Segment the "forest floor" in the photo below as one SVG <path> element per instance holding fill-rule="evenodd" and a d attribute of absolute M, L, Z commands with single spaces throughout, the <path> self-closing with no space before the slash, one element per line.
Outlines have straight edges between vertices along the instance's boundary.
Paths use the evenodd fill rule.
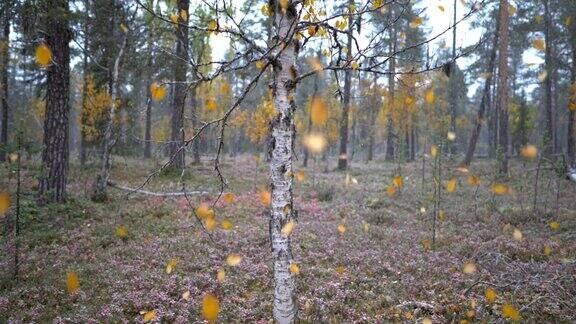
<path fill-rule="evenodd" d="M 467 175 L 447 165 L 443 172 L 445 181 L 453 177 L 459 180 L 456 191 L 442 196 L 443 220 L 438 220 L 434 246 L 431 241 L 433 180 L 427 163 L 423 182 L 421 161 L 403 165 L 404 186 L 391 198 L 386 190 L 399 170 L 397 163 L 357 161 L 348 173 L 333 171 L 333 165 L 302 168 L 296 163 L 295 169 L 307 171 L 307 180 L 294 182 L 295 208 L 299 213 L 299 221 L 292 234 L 293 254 L 301 269 L 297 279 L 299 316 L 303 322 L 351 323 L 358 322 L 419 321 L 426 317 L 434 322 L 503 321 L 502 304 L 508 304 L 519 310 L 522 319 L 535 322 L 575 322 L 576 315 L 576 185 L 549 172 L 541 172 L 535 212 L 533 211 L 535 163 L 512 162 L 509 194 L 496 196 L 489 191 L 495 163 L 484 161 L 475 162 L 469 169 L 483 181 L 477 191 L 466 182 Z M 259 192 L 267 183 L 267 165 L 249 155 L 233 159 L 226 158 L 221 168 L 236 199 L 234 203 L 217 202 L 216 220 L 228 219 L 234 224 L 231 230 L 214 229 L 209 235 L 199 228 L 184 198 L 165 198 L 131 194 L 110 187 L 111 199 L 105 203 L 93 203 L 88 198 L 95 169 L 71 168 L 69 191 L 72 195 L 66 204 L 37 207 L 32 195 L 25 195 L 22 202 L 19 281 L 13 280 L 13 240 L 9 234 L 11 216 L 3 220 L 2 250 L 0 254 L 0 322 L 141 322 L 145 311 L 155 310 L 157 320 L 164 322 L 200 322 L 202 296 L 210 291 L 221 301 L 220 322 L 270 322 L 273 296 L 272 266 L 268 233 L 267 209 L 260 201 Z M 127 186 L 138 186 L 160 165 L 156 162 L 116 157 L 112 180 Z M 205 190 L 211 193 L 191 198 L 192 203 L 212 202 L 220 186 L 210 161 L 206 160 L 183 177 L 189 190 Z M 154 191 L 180 191 L 179 175 L 163 174 L 153 178 L 145 189 Z M 80 288 L 77 294 L 69 295 L 66 289 L 66 273 L 72 270 L 79 275 Z M 238 253 L 244 258 L 237 267 L 227 266 L 224 261 L 229 253 Z M 24 171 L 24 191 L 30 193 L 36 170 Z M 493 288 L 498 293 L 493 303 L 486 301 L 486 288 Z M 220 283 L 215 276 L 220 267 L 225 267 L 226 279 Z M 170 259 L 179 260 L 170 274 L 165 271 Z M 119 225 L 127 229 L 125 238 L 117 235 Z M 0 178 L 9 179 L 4 167 Z M 341 223 L 346 227 L 343 234 L 337 229 Z M 191 292 L 188 299 L 181 296 L 187 291 Z"/>

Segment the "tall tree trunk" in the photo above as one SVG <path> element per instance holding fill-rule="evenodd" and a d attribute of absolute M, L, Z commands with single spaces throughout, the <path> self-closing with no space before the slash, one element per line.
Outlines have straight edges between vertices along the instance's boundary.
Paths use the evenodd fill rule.
<path fill-rule="evenodd" d="M 274 272 L 275 286 L 273 311 L 274 317 L 278 323 L 294 323 L 297 315 L 295 278 L 290 269 L 292 261 L 291 237 L 281 234 L 281 228 L 290 221 L 295 221 L 296 215 L 293 206 L 293 176 L 286 176 L 292 173 L 292 160 L 295 134 L 294 115 L 296 107 L 293 99 L 296 84 L 293 75 L 296 70 L 295 64 L 297 55 L 294 37 L 297 15 L 294 3 L 289 2 L 288 8 L 284 10 L 275 10 L 275 26 L 277 30 L 277 39 L 283 40 L 285 46 L 278 58 L 278 65 L 274 65 L 273 78 L 274 90 L 274 103 L 278 113 L 271 124 L 270 161 L 270 182 L 272 194 L 269 229 L 272 252 L 274 263 Z"/>
<path fill-rule="evenodd" d="M 68 19 L 70 15 L 67 0 L 53 0 L 44 4 L 44 10 L 46 14 L 46 42 L 53 54 L 53 64 L 48 67 L 46 93 L 46 108 L 44 124 L 44 147 L 42 155 L 42 172 L 40 177 L 39 196 L 40 203 L 51 202 L 63 202 L 66 196 L 66 186 L 68 166 L 68 144 L 69 112 L 70 52 L 69 43 L 71 36 Z"/>
<path fill-rule="evenodd" d="M 110 84 L 110 105 L 105 130 L 103 136 L 101 163 L 101 169 L 96 181 L 96 184 L 92 199 L 96 201 L 103 201 L 107 199 L 107 186 L 110 174 L 111 164 L 110 159 L 111 152 L 115 142 L 113 131 L 116 115 L 116 106 L 118 87 L 118 82 L 120 62 L 123 55 L 127 40 L 126 34 L 114 63 Z"/>
<path fill-rule="evenodd" d="M 393 120 L 393 112 L 395 105 L 395 76 L 396 60 L 394 55 L 396 51 L 396 31 L 394 25 L 389 27 L 390 31 L 390 52 L 391 57 L 389 63 L 389 75 L 388 82 L 389 90 L 388 101 L 387 124 L 387 139 L 385 161 L 393 161 L 395 157 L 395 138 Z"/>
<path fill-rule="evenodd" d="M 372 95 L 374 99 L 372 102 L 376 106 L 369 107 L 370 111 L 370 115 L 368 135 L 368 148 L 367 161 L 372 161 L 374 157 L 375 132 L 375 125 L 377 117 L 377 112 L 379 111 L 380 107 L 378 99 L 377 87 L 378 87 L 377 83 L 378 75 L 374 72 L 373 87 L 373 91 Z"/>
<path fill-rule="evenodd" d="M 151 132 L 152 122 L 152 94 L 150 88 L 153 82 L 152 81 L 153 59 L 154 55 L 153 48 L 153 34 L 151 29 L 150 29 L 147 36 L 148 38 L 148 63 L 146 69 L 148 81 L 147 83 L 146 92 L 147 102 L 146 100 L 145 123 L 145 131 L 144 154 L 144 158 L 151 158 L 152 154 L 152 136 Z"/>
<path fill-rule="evenodd" d="M 551 19 L 549 7 L 549 0 L 543 0 L 544 4 L 545 26 L 544 30 L 546 47 L 545 48 L 545 65 L 547 73 L 546 79 L 544 81 L 544 86 L 545 100 L 544 104 L 545 108 L 545 127 L 543 144 L 544 142 L 544 154 L 549 155 L 553 154 L 555 152 L 554 143 L 555 142 L 554 135 L 553 115 L 552 80 L 552 64 L 553 66 L 551 48 L 552 48 L 551 41 L 552 43 L 551 34 Z"/>
<path fill-rule="evenodd" d="M 489 74 L 485 81 L 485 82 L 480 105 L 477 115 L 476 123 L 471 135 L 470 136 L 466 153 L 462 165 L 465 166 L 469 166 L 473 157 L 478 139 L 480 135 L 486 109 L 486 107 L 490 102 L 490 91 L 494 69 L 498 45 L 499 22 L 498 20 L 494 37 L 488 65 L 488 72 Z"/>
<path fill-rule="evenodd" d="M 508 0 L 500 0 L 500 4 L 499 49 L 499 68 L 498 91 L 499 129 L 499 145 L 498 149 L 499 163 L 499 173 L 505 176 L 508 172 L 508 91 L 508 52 L 509 32 L 508 19 L 509 21 Z"/>
<path fill-rule="evenodd" d="M 191 105 L 192 121 L 194 132 L 196 132 L 198 127 L 198 110 L 197 88 L 198 87 L 194 86 L 190 88 L 191 94 Z M 200 143 L 199 139 L 195 139 L 192 143 L 193 159 L 193 164 L 200 164 Z"/>
<path fill-rule="evenodd" d="M 0 124 L 1 125 L 0 138 L 0 163 L 5 161 L 6 157 L 8 140 L 8 119 L 9 115 L 8 94 L 8 76 L 9 56 L 10 34 L 10 1 L 6 1 L 4 5 L 0 10 L 2 10 L 2 19 L 3 33 L 2 38 L 0 41 L 0 105 L 2 109 Z"/>
<path fill-rule="evenodd" d="M 340 123 L 340 143 L 338 163 L 338 170 L 346 170 L 348 166 L 348 136 L 349 116 L 351 93 L 351 70 L 346 68 L 345 72 L 343 101 L 342 112 Z M 353 21 L 353 15 L 349 15 L 348 18 L 347 45 L 347 63 L 351 65 L 352 55 L 352 45 Z M 351 6 L 354 4 L 354 0 L 348 0 L 348 5 Z"/>
<path fill-rule="evenodd" d="M 452 53 L 452 72 L 449 76 L 450 92 L 450 130 L 456 134 L 456 127 L 457 105 L 456 73 L 457 69 L 456 58 L 456 34 L 457 4 L 457 0 L 453 0 L 453 24 Z M 452 155 L 456 153 L 456 141 L 450 141 L 449 146 L 449 151 Z"/>
<path fill-rule="evenodd" d="M 185 163 L 185 155 L 184 138 L 185 134 L 184 127 L 184 111 L 186 92 L 186 87 L 185 83 L 186 79 L 188 55 L 188 19 L 189 0 L 177 0 L 178 12 L 178 24 L 176 32 L 177 41 L 176 50 L 176 56 L 173 68 L 175 82 L 174 87 L 171 127 L 171 141 L 170 150 L 171 166 L 178 170 L 183 170 Z M 184 16 L 182 12 L 186 13 Z"/>
<path fill-rule="evenodd" d="M 567 139 L 567 159 L 571 167 L 576 167 L 576 146 L 575 135 L 576 101 L 576 26 L 572 25 L 571 28 L 571 34 L 572 60 L 571 79 L 570 94 L 569 107 L 568 105 L 569 115 L 568 123 L 567 132 L 568 130 Z"/>

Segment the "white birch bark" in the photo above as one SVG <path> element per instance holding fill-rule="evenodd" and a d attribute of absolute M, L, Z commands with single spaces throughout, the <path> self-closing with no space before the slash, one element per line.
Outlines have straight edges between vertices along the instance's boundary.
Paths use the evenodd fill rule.
<path fill-rule="evenodd" d="M 274 264 L 274 272 L 275 286 L 273 316 L 278 323 L 294 323 L 296 315 L 295 277 L 290 271 L 292 257 L 290 236 L 286 237 L 281 234 L 282 227 L 295 216 L 292 206 L 292 187 L 293 181 L 292 168 L 293 142 L 295 133 L 293 116 L 295 108 L 293 97 L 295 83 L 293 78 L 294 74 L 296 54 L 294 40 L 294 28 L 296 24 L 296 17 L 293 9 L 289 7 L 287 11 L 277 8 L 275 18 L 278 40 L 286 46 L 280 46 L 281 52 L 274 67 L 273 79 L 274 103 L 278 116 L 272 121 L 270 155 L 270 177 L 272 198 L 270 216 L 270 234 Z"/>

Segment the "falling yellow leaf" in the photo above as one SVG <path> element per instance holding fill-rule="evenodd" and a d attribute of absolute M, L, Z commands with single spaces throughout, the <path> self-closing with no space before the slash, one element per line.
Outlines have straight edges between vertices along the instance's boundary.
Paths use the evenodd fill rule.
<path fill-rule="evenodd" d="M 425 96 L 425 100 L 427 104 L 432 105 L 435 101 L 435 94 L 433 89 L 430 89 L 426 91 Z"/>
<path fill-rule="evenodd" d="M 6 192 L 0 192 L 0 217 L 3 217 L 8 211 L 10 207 L 11 201 L 10 195 Z"/>
<path fill-rule="evenodd" d="M 502 307 L 501 311 L 503 316 L 504 317 L 513 321 L 517 321 L 520 320 L 520 314 L 518 310 L 516 308 L 509 304 L 504 304 Z"/>
<path fill-rule="evenodd" d="M 186 10 L 182 9 L 180 11 L 180 17 L 182 21 L 187 21 L 188 19 L 188 12 Z"/>
<path fill-rule="evenodd" d="M 426 317 L 424 319 L 423 317 L 421 324 L 433 324 L 432 320 L 430 318 Z"/>
<path fill-rule="evenodd" d="M 395 196 L 396 194 L 396 188 L 392 185 L 387 188 L 387 195 L 391 198 Z"/>
<path fill-rule="evenodd" d="M 310 57 L 308 60 L 308 62 L 312 67 L 315 72 L 319 72 L 323 70 L 323 66 L 319 58 L 315 57 Z"/>
<path fill-rule="evenodd" d="M 290 272 L 295 275 L 299 275 L 300 271 L 300 268 L 298 264 L 294 262 L 292 262 L 290 266 Z"/>
<path fill-rule="evenodd" d="M 223 201 L 226 203 L 233 203 L 235 200 L 235 195 L 232 193 L 227 193 L 223 195 Z"/>
<path fill-rule="evenodd" d="M 431 148 L 431 155 L 432 157 L 436 157 L 437 156 L 439 152 L 439 148 L 435 145 L 432 145 Z"/>
<path fill-rule="evenodd" d="M 403 180 L 402 176 L 399 175 L 394 178 L 393 183 L 395 187 L 399 188 L 403 187 Z"/>
<path fill-rule="evenodd" d="M 549 223 L 549 227 L 553 230 L 558 230 L 560 227 L 560 223 L 556 221 L 550 221 Z"/>
<path fill-rule="evenodd" d="M 522 241 L 523 237 L 523 236 L 522 232 L 518 229 L 514 229 L 512 234 L 514 239 L 517 241 Z"/>
<path fill-rule="evenodd" d="M 529 144 L 521 148 L 520 154 L 523 158 L 528 159 L 534 159 L 536 158 L 538 154 L 538 150 L 536 146 Z"/>
<path fill-rule="evenodd" d="M 218 21 L 216 20 L 211 20 L 208 25 L 208 31 L 217 31 L 218 29 Z"/>
<path fill-rule="evenodd" d="M 509 4 L 508 9 L 509 16 L 514 16 L 517 11 L 517 8 L 515 6 L 511 5 L 510 6 Z"/>
<path fill-rule="evenodd" d="M 447 139 L 450 141 L 454 141 L 456 138 L 456 133 L 451 131 L 450 130 L 447 134 Z"/>
<path fill-rule="evenodd" d="M 212 322 L 216 321 L 219 312 L 220 306 L 219 300 L 213 295 L 208 293 L 203 297 L 202 310 L 202 314 L 205 319 L 210 322 Z"/>
<path fill-rule="evenodd" d="M 168 261 L 168 262 L 165 270 L 166 274 L 171 274 L 175 268 L 179 261 L 177 258 L 173 258 Z"/>
<path fill-rule="evenodd" d="M 232 253 L 228 255 L 226 259 L 226 263 L 230 266 L 235 266 L 239 265 L 242 260 L 242 256 L 239 256 L 241 255 L 234 253 Z"/>
<path fill-rule="evenodd" d="M 464 264 L 463 269 L 463 273 L 468 274 L 472 274 L 476 272 L 476 265 L 472 262 L 468 262 Z"/>
<path fill-rule="evenodd" d="M 118 237 L 122 238 L 126 237 L 127 233 L 127 230 L 125 226 L 123 225 L 119 225 L 121 226 L 116 227 L 115 233 Z"/>
<path fill-rule="evenodd" d="M 306 180 L 307 176 L 306 172 L 304 171 L 299 171 L 297 172 L 296 173 L 296 177 L 298 181 L 302 182 Z"/>
<path fill-rule="evenodd" d="M 121 23 L 120 26 L 121 30 L 125 33 L 128 33 L 129 30 L 127 26 L 123 23 Z"/>
<path fill-rule="evenodd" d="M 344 234 L 346 231 L 346 226 L 344 224 L 340 223 L 337 228 L 337 229 L 340 234 Z"/>
<path fill-rule="evenodd" d="M 495 301 L 497 296 L 497 292 L 493 289 L 491 288 L 487 288 L 485 292 L 485 297 L 488 303 L 491 304 Z"/>
<path fill-rule="evenodd" d="M 321 134 L 317 133 L 309 133 L 304 137 L 303 142 L 304 146 L 312 153 L 317 154 L 322 152 L 326 146 L 327 145 L 327 141 L 325 137 Z"/>
<path fill-rule="evenodd" d="M 189 301 L 191 296 L 191 292 L 188 290 L 186 290 L 186 291 L 182 293 L 182 298 L 187 301 Z"/>
<path fill-rule="evenodd" d="M 491 191 L 496 195 L 504 195 L 508 193 L 509 192 L 509 188 L 505 184 L 497 183 L 496 183 L 491 186 Z"/>
<path fill-rule="evenodd" d="M 232 229 L 233 225 L 232 222 L 227 219 L 225 219 L 221 222 L 221 226 L 223 230 L 228 230 Z"/>
<path fill-rule="evenodd" d="M 467 179 L 467 183 L 472 186 L 479 186 L 481 182 L 479 178 L 477 176 L 473 175 L 469 175 Z"/>
<path fill-rule="evenodd" d="M 210 217 L 205 220 L 205 228 L 210 231 L 215 229 L 217 225 L 217 222 L 214 217 Z"/>
<path fill-rule="evenodd" d="M 430 250 L 432 248 L 432 244 L 430 240 L 428 239 L 422 239 L 420 243 L 421 243 L 423 248 L 426 250 Z"/>
<path fill-rule="evenodd" d="M 566 27 L 570 27 L 572 25 L 573 19 L 570 15 L 569 17 L 567 17 L 564 21 L 564 23 Z"/>
<path fill-rule="evenodd" d="M 66 280 L 67 288 L 69 295 L 73 295 L 77 293 L 79 289 L 79 280 L 78 276 L 75 271 L 70 271 L 67 273 Z"/>
<path fill-rule="evenodd" d="M 310 114 L 311 121 L 313 125 L 322 126 L 327 122 L 328 118 L 328 111 L 325 102 L 318 96 L 314 96 L 312 99 Z"/>
<path fill-rule="evenodd" d="M 415 17 L 410 23 L 410 27 L 412 28 L 416 28 L 420 26 L 422 23 L 423 22 L 421 17 Z"/>
<path fill-rule="evenodd" d="M 208 204 L 202 202 L 196 210 L 196 214 L 199 218 L 204 219 L 214 218 L 215 216 L 214 210 L 211 209 Z"/>
<path fill-rule="evenodd" d="M 152 321 L 156 319 L 156 314 L 155 310 L 150 310 L 152 311 L 147 311 L 143 316 L 143 320 L 144 322 L 148 322 Z"/>
<path fill-rule="evenodd" d="M 546 44 L 544 40 L 539 38 L 534 40 L 533 39 L 532 45 L 534 48 L 540 51 L 544 52 L 546 48 Z"/>
<path fill-rule="evenodd" d="M 169 17 L 171 22 L 175 24 L 179 23 L 178 22 L 178 15 L 177 15 L 173 13 L 169 15 L 171 16 Z"/>
<path fill-rule="evenodd" d="M 446 187 L 446 191 L 449 193 L 451 193 L 455 191 L 457 185 L 457 181 L 456 179 L 452 179 L 448 181 Z"/>
<path fill-rule="evenodd" d="M 260 201 L 263 205 L 268 206 L 271 204 L 272 197 L 270 192 L 265 189 L 262 189 L 259 194 L 260 200 Z"/>
<path fill-rule="evenodd" d="M 356 61 L 352 61 L 351 66 L 351 67 L 353 70 L 357 70 L 359 66 L 359 65 Z"/>
<path fill-rule="evenodd" d="M 551 254 L 552 250 L 552 249 L 549 245 L 545 245 L 543 249 L 543 252 L 545 256 L 549 256 Z"/>
<path fill-rule="evenodd" d="M 445 211 L 443 210 L 439 210 L 438 213 L 438 217 L 437 217 L 439 221 L 444 221 L 445 219 Z"/>
<path fill-rule="evenodd" d="M 336 269 L 335 269 L 338 274 L 343 274 L 346 270 L 346 268 L 345 267 L 341 265 L 341 266 L 336 267 Z"/>
<path fill-rule="evenodd" d="M 544 82 L 547 78 L 548 77 L 548 73 L 547 70 L 542 70 L 538 75 L 538 79 L 540 82 Z"/>
<path fill-rule="evenodd" d="M 266 66 L 266 61 L 261 59 L 262 60 L 257 60 L 255 63 L 256 68 L 260 70 L 264 69 Z"/>
<path fill-rule="evenodd" d="M 295 220 L 290 219 L 282 228 L 281 230 L 281 234 L 286 237 L 290 235 L 292 232 L 296 224 L 294 221 Z"/>
<path fill-rule="evenodd" d="M 445 10 L 445 7 L 442 5 L 438 5 L 438 9 L 442 12 L 446 11 Z"/>
<path fill-rule="evenodd" d="M 266 16 L 271 16 L 272 14 L 272 13 L 269 6 L 267 5 L 269 4 L 264 4 L 261 8 L 261 13 Z"/>
<path fill-rule="evenodd" d="M 205 101 L 205 105 L 206 109 L 210 110 L 211 111 L 215 111 L 217 108 L 217 103 L 215 99 L 211 98 L 210 98 Z"/>
<path fill-rule="evenodd" d="M 226 273 L 224 269 L 223 268 L 219 268 L 217 272 L 217 279 L 220 283 L 224 282 L 226 277 Z"/>
<path fill-rule="evenodd" d="M 161 101 L 165 98 L 166 94 L 166 87 L 162 85 L 160 85 L 156 83 L 152 83 L 150 86 L 150 93 L 153 100 L 157 101 Z"/>
<path fill-rule="evenodd" d="M 370 228 L 370 224 L 366 222 L 363 222 L 363 228 L 364 232 L 368 232 Z"/>
<path fill-rule="evenodd" d="M 543 18 L 541 15 L 536 15 L 535 18 L 536 23 L 539 24 L 542 22 Z"/>
<path fill-rule="evenodd" d="M 44 44 L 40 44 L 37 48 L 36 46 L 35 55 L 37 64 L 41 66 L 42 67 L 46 67 L 51 64 L 52 58 L 52 52 L 50 48 L 46 45 Z"/>
<path fill-rule="evenodd" d="M 420 211 L 422 214 L 426 213 L 426 209 L 423 205 L 420 209 Z"/>

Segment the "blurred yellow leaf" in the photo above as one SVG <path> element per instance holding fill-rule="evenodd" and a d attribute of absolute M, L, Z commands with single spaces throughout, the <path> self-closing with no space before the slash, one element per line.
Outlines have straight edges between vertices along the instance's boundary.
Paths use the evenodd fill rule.
<path fill-rule="evenodd" d="M 226 203 L 233 203 L 235 200 L 235 195 L 232 193 L 227 193 L 223 195 L 223 201 Z"/>
<path fill-rule="evenodd" d="M 300 268 L 298 264 L 294 262 L 292 262 L 290 266 L 290 272 L 295 275 L 299 275 L 300 271 Z"/>
<path fill-rule="evenodd" d="M 561 227 L 560 226 L 559 222 L 555 221 L 550 221 L 549 223 L 549 227 L 553 230 L 557 230 Z"/>
<path fill-rule="evenodd" d="M 211 98 L 210 98 L 205 101 L 205 105 L 206 109 L 213 111 L 215 111 L 217 108 L 217 103 L 215 99 Z"/>
<path fill-rule="evenodd" d="M 336 269 L 335 269 L 338 274 L 343 274 L 346 270 L 346 268 L 345 267 L 341 265 L 341 266 L 336 267 Z"/>
<path fill-rule="evenodd" d="M 412 28 L 416 28 L 420 26 L 422 23 L 423 22 L 421 17 L 415 17 L 410 23 L 410 27 Z"/>
<path fill-rule="evenodd" d="M 304 146 L 312 153 L 317 154 L 322 152 L 326 146 L 327 144 L 326 138 L 321 134 L 317 133 L 309 133 L 304 137 L 303 142 Z"/>
<path fill-rule="evenodd" d="M 464 264 L 463 269 L 463 273 L 468 274 L 472 274 L 476 272 L 476 265 L 472 262 L 468 262 Z"/>
<path fill-rule="evenodd" d="M 428 105 L 432 105 L 435 101 L 435 94 L 433 89 L 430 89 L 426 91 L 425 96 L 425 100 Z"/>
<path fill-rule="evenodd" d="M 438 9 L 442 12 L 446 11 L 445 10 L 445 7 L 442 5 L 438 5 Z"/>
<path fill-rule="evenodd" d="M 69 271 L 67 274 L 66 281 L 68 293 L 71 295 L 73 295 L 77 293 L 79 289 L 79 280 L 78 276 L 75 271 Z"/>
<path fill-rule="evenodd" d="M 544 52 L 546 48 L 546 44 L 544 40 L 539 38 L 534 40 L 533 39 L 532 45 L 534 48 L 540 51 Z"/>
<path fill-rule="evenodd" d="M 518 229 L 514 229 L 512 234 L 514 239 L 517 241 L 522 241 L 523 237 L 523 236 L 522 232 Z"/>
<path fill-rule="evenodd" d="M 175 24 L 179 23 L 178 22 L 178 15 L 177 15 L 173 13 L 169 15 L 171 16 L 169 17 L 171 22 Z"/>
<path fill-rule="evenodd" d="M 188 19 L 188 12 L 186 10 L 182 9 L 180 11 L 180 17 L 182 21 L 187 21 Z"/>
<path fill-rule="evenodd" d="M 189 301 L 191 296 L 191 292 L 188 290 L 187 290 L 183 293 L 182 294 L 182 298 L 187 301 Z"/>
<path fill-rule="evenodd" d="M 346 226 L 344 224 L 340 223 L 337 228 L 337 229 L 340 234 L 344 234 L 346 230 Z"/>
<path fill-rule="evenodd" d="M 552 250 L 552 249 L 549 245 L 545 245 L 543 249 L 543 252 L 545 256 L 549 256 L 551 254 Z"/>
<path fill-rule="evenodd" d="M 208 230 L 214 230 L 216 228 L 217 224 L 217 222 L 214 217 L 210 217 L 205 220 L 205 228 Z"/>
<path fill-rule="evenodd" d="M 359 66 L 359 65 L 356 61 L 352 61 L 351 66 L 351 67 L 353 70 L 357 70 Z"/>
<path fill-rule="evenodd" d="M 281 234 L 286 237 L 290 235 L 292 232 L 296 224 L 291 218 L 282 228 L 281 230 Z"/>
<path fill-rule="evenodd" d="M 204 219 L 214 218 L 215 216 L 214 210 L 211 209 L 208 204 L 202 202 L 196 210 L 196 214 L 199 218 Z"/>
<path fill-rule="evenodd" d="M 488 303 L 491 304 L 495 301 L 497 296 L 497 292 L 495 290 L 491 288 L 487 288 L 485 292 L 485 296 Z"/>
<path fill-rule="evenodd" d="M 547 70 L 545 70 L 541 71 L 538 75 L 538 79 L 540 82 L 544 82 L 547 78 L 548 77 L 548 73 Z"/>
<path fill-rule="evenodd" d="M 387 189 L 387 195 L 391 198 L 395 196 L 396 194 L 396 188 L 393 186 L 389 186 Z"/>
<path fill-rule="evenodd" d="M 509 187 L 504 184 L 498 183 L 496 183 L 491 186 L 491 190 L 494 194 L 499 195 L 503 195 L 508 193 L 509 191 Z"/>
<path fill-rule="evenodd" d="M 310 114 L 311 121 L 313 125 L 322 126 L 327 122 L 328 118 L 328 111 L 325 102 L 318 96 L 314 96 L 312 99 Z"/>
<path fill-rule="evenodd" d="M 366 222 L 363 222 L 363 228 L 364 232 L 368 232 L 370 228 L 370 224 Z"/>
<path fill-rule="evenodd" d="M 221 222 L 221 226 L 223 230 L 228 230 L 232 229 L 233 225 L 232 222 L 227 219 L 225 219 Z"/>
<path fill-rule="evenodd" d="M 9 196 L 8 192 L 0 192 L 0 217 L 3 217 L 8 211 L 10 207 L 11 201 L 10 194 Z"/>
<path fill-rule="evenodd" d="M 431 155 L 432 157 L 436 157 L 437 156 L 439 152 L 439 148 L 435 145 L 432 145 L 431 148 Z"/>
<path fill-rule="evenodd" d="M 511 5 L 510 6 L 509 4 L 508 9 L 509 16 L 514 16 L 517 11 L 517 8 L 515 6 Z"/>
<path fill-rule="evenodd" d="M 456 133 L 451 131 L 450 130 L 447 134 L 447 139 L 450 141 L 454 141 L 456 138 Z"/>
<path fill-rule="evenodd" d="M 306 172 L 304 171 L 299 171 L 297 172 L 296 173 L 296 177 L 298 181 L 302 182 L 306 180 L 307 176 Z"/>
<path fill-rule="evenodd" d="M 147 311 L 143 316 L 143 320 L 144 322 L 148 322 L 152 321 L 156 319 L 156 314 L 155 310 L 150 310 L 152 311 Z"/>
<path fill-rule="evenodd" d="M 467 179 L 467 183 L 472 186 L 479 186 L 481 182 L 479 178 L 477 176 L 473 175 L 469 175 Z"/>
<path fill-rule="evenodd" d="M 118 237 L 122 238 L 126 237 L 127 233 L 127 230 L 125 226 L 123 225 L 117 226 L 115 232 Z"/>
<path fill-rule="evenodd" d="M 399 175 L 394 178 L 393 183 L 395 187 L 399 188 L 403 187 L 403 180 L 402 176 Z"/>
<path fill-rule="evenodd" d="M 213 32 L 218 30 L 218 21 L 216 20 L 211 20 L 208 25 L 208 30 Z"/>
<path fill-rule="evenodd" d="M 223 268 L 219 268 L 217 272 L 217 279 L 220 283 L 224 282 L 224 281 L 226 277 L 226 273 L 224 269 Z"/>
<path fill-rule="evenodd" d="M 226 263 L 230 266 L 235 266 L 239 265 L 242 260 L 242 256 L 239 256 L 241 255 L 234 253 L 232 253 L 227 256 Z"/>
<path fill-rule="evenodd" d="M 46 67 L 51 64 L 52 58 L 52 52 L 50 48 L 46 45 L 44 44 L 40 44 L 40 45 L 36 47 L 35 54 L 37 64 L 41 66 L 42 67 Z"/>
<path fill-rule="evenodd" d="M 123 23 L 121 23 L 120 26 L 121 30 L 125 33 L 128 33 L 129 30 L 127 26 Z"/>
<path fill-rule="evenodd" d="M 213 295 L 208 293 L 204 296 L 202 304 L 202 314 L 205 319 L 210 322 L 212 322 L 216 321 L 219 312 L 220 306 L 219 300 Z"/>
<path fill-rule="evenodd" d="M 166 274 L 171 274 L 175 268 L 179 261 L 177 258 L 173 258 L 168 261 L 168 262 L 165 270 Z"/>
<path fill-rule="evenodd" d="M 165 98 L 166 94 L 166 88 L 164 85 L 160 85 L 156 83 L 152 83 L 150 86 L 150 93 L 153 100 L 157 101 L 161 101 Z"/>
<path fill-rule="evenodd" d="M 520 153 L 523 158 L 528 159 L 534 159 L 536 158 L 538 154 L 538 150 L 536 146 L 529 144 L 523 147 L 522 146 Z"/>
<path fill-rule="evenodd" d="M 518 310 L 516 308 L 509 304 L 504 304 L 501 309 L 503 317 L 504 317 L 513 321 L 517 321 L 520 320 L 520 314 Z"/>
<path fill-rule="evenodd" d="M 449 193 L 451 193 L 455 191 L 457 185 L 457 181 L 456 179 L 452 179 L 447 182 L 446 191 Z"/>
<path fill-rule="evenodd" d="M 260 201 L 263 205 L 268 206 L 271 204 L 271 198 L 272 200 L 271 193 L 265 189 L 262 189 L 259 194 L 260 200 Z"/>
<path fill-rule="evenodd" d="M 256 68 L 260 70 L 264 69 L 266 67 L 266 63 L 265 61 L 261 59 L 262 60 L 257 60 L 255 63 Z"/>

